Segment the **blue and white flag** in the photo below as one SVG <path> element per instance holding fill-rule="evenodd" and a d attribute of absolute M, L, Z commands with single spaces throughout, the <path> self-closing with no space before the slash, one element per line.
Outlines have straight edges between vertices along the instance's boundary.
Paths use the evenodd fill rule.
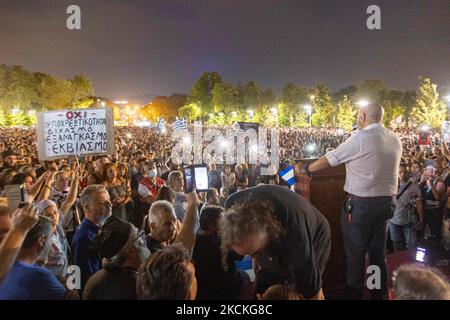
<path fill-rule="evenodd" d="M 176 133 L 180 131 L 187 130 L 188 130 L 188 128 L 187 124 L 186 119 L 176 119 L 171 125 L 173 133 Z"/>
<path fill-rule="evenodd" d="M 295 183 L 294 168 L 293 166 L 290 166 L 280 171 L 279 172 L 279 176 L 288 183 L 289 187 L 292 189 Z"/>

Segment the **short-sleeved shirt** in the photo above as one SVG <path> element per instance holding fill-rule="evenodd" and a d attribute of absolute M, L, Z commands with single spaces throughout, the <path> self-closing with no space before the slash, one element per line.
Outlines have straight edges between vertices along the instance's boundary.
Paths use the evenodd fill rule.
<path fill-rule="evenodd" d="M 57 300 L 64 299 L 65 293 L 65 288 L 50 271 L 45 268 L 29 264 L 19 260 L 16 261 L 3 282 L 0 286 L 0 300 Z"/>
<path fill-rule="evenodd" d="M 224 187 L 232 187 L 234 186 L 230 186 L 231 180 L 232 180 L 234 176 L 235 178 L 235 174 L 234 172 L 230 172 L 230 174 L 228 175 L 224 172 L 222 172 L 220 176 L 224 178 L 224 183 L 226 184 L 221 186 Z"/>
<path fill-rule="evenodd" d="M 231 195 L 225 202 L 226 209 L 248 198 L 252 201 L 265 200 L 271 203 L 274 209 L 274 216 L 280 223 L 287 235 L 278 241 L 272 241 L 261 253 L 256 255 L 256 263 L 262 270 L 256 273 L 256 293 L 262 293 L 273 284 L 293 283 L 305 298 L 309 298 L 318 293 L 322 286 L 322 275 L 329 257 L 331 248 L 331 237 L 330 226 L 326 218 L 309 202 L 305 198 L 286 188 L 276 185 L 263 185 L 250 188 Z"/>
<path fill-rule="evenodd" d="M 45 267 L 51 271 L 57 276 L 61 277 L 65 277 L 66 275 L 68 264 L 68 255 L 67 257 L 68 249 L 68 245 L 66 237 L 62 228 L 59 224 L 56 230 L 52 235 L 51 238 L 52 243 L 50 251 L 48 255 L 48 261 Z"/>
<path fill-rule="evenodd" d="M 345 163 L 346 167 L 346 178 L 344 189 L 347 193 L 362 197 L 378 197 L 391 196 L 397 194 L 398 180 L 398 168 L 400 163 L 402 152 L 402 146 L 399 137 L 385 128 L 381 124 L 377 123 L 368 126 L 362 130 L 357 132 L 343 143 L 336 149 L 329 152 L 325 155 L 330 165 L 334 167 Z"/>
<path fill-rule="evenodd" d="M 415 213 L 413 208 L 408 208 L 408 204 L 417 196 L 421 196 L 421 191 L 417 183 L 412 182 L 407 188 L 408 183 L 406 182 L 400 182 L 398 193 L 399 194 L 407 187 L 400 197 L 396 202 L 396 210 L 394 215 L 391 219 L 390 222 L 397 225 L 405 225 L 409 223 L 410 213 L 411 215 L 411 223 L 417 223 L 417 217 Z"/>

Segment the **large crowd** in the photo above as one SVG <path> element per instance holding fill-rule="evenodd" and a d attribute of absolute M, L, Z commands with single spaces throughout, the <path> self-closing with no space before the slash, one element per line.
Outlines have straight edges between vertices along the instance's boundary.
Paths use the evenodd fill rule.
<path fill-rule="evenodd" d="M 288 184 L 276 174 L 269 176 L 261 175 L 260 165 L 244 163 L 233 165 L 208 164 L 209 191 L 184 193 L 183 167 L 171 158 L 173 143 L 169 136 L 160 134 L 154 129 L 131 127 L 117 127 L 115 131 L 116 146 L 114 154 L 109 156 L 88 156 L 42 161 L 37 157 L 35 131 L 31 129 L 0 128 L 0 299 L 224 299 L 257 298 L 248 292 L 252 274 L 241 269 L 238 262 L 245 258 L 232 250 L 225 252 L 221 240 L 225 202 L 230 195 L 261 184 L 277 184 L 288 188 Z M 431 134 L 428 145 L 419 145 L 418 132 L 411 130 L 397 130 L 403 145 L 403 158 L 399 169 L 400 185 L 397 213 L 389 223 L 391 250 L 404 250 L 413 246 L 421 239 L 441 242 L 450 250 L 450 152 L 438 133 Z M 280 129 L 280 170 L 294 164 L 297 159 L 323 156 L 327 152 L 339 146 L 350 134 L 331 129 Z M 394 288 L 398 299 L 415 299 L 414 290 L 408 287 L 412 282 L 431 281 L 436 286 L 427 293 L 431 299 L 448 298 L 448 286 L 443 276 L 433 270 L 404 267 L 396 273 L 397 282 Z M 303 294 L 279 283 L 258 294 L 258 299 L 304 299 Z M 8 207 L 9 186 L 21 185 L 26 198 L 18 209 Z M 76 280 L 77 271 L 70 266 L 78 266 L 81 278 Z M 402 210 L 414 199 L 413 209 Z"/>

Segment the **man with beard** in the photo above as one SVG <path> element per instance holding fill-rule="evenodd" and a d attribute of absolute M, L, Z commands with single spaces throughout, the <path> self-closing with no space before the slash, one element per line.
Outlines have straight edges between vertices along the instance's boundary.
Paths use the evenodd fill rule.
<path fill-rule="evenodd" d="M 2 155 L 3 165 L 1 169 L 0 167 L 0 172 L 2 172 L 7 169 L 16 169 L 16 155 L 14 151 L 9 149 L 10 150 L 3 151 L 1 155 Z"/>
<path fill-rule="evenodd" d="M 72 241 L 73 263 L 79 266 L 81 271 L 81 281 L 82 287 L 90 276 L 101 269 L 101 259 L 99 254 L 93 245 L 93 240 L 101 227 L 112 213 L 112 206 L 108 192 L 103 185 L 90 185 L 84 189 L 80 196 L 81 204 L 85 213 L 85 217 L 73 237 Z"/>
<path fill-rule="evenodd" d="M 130 223 L 113 216 L 103 225 L 100 232 L 94 239 L 94 244 L 103 259 L 103 269 L 97 272 L 88 280 L 83 293 L 83 299 L 88 300 L 136 300 L 136 285 L 137 271 L 141 265 L 150 254 L 145 241 L 145 233 L 140 231 Z"/>
<path fill-rule="evenodd" d="M 66 291 L 64 287 L 49 270 L 35 265 L 38 260 L 45 260 L 51 245 L 52 224 L 50 219 L 41 216 L 38 222 L 28 233 L 22 245 L 16 261 L 0 287 L 0 300 L 47 300 L 64 299 Z"/>

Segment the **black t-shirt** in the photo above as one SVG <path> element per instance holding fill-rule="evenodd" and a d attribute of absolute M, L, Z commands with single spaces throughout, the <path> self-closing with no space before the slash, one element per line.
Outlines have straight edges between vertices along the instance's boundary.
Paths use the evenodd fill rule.
<path fill-rule="evenodd" d="M 151 237 L 149 236 L 147 239 L 147 246 L 151 253 L 152 254 L 154 254 L 156 252 L 165 248 L 161 243 L 155 240 Z"/>
<path fill-rule="evenodd" d="M 193 257 L 198 285 L 197 300 L 219 300 L 236 299 L 240 292 L 242 286 L 240 276 L 234 263 L 235 260 L 242 260 L 243 257 L 231 252 L 228 258 L 228 271 L 225 271 L 222 267 L 220 243 L 220 238 L 217 234 L 211 235 L 199 235 L 198 233 L 193 251 Z"/>
<path fill-rule="evenodd" d="M 163 179 L 165 181 L 169 180 L 168 179 L 169 174 L 173 171 L 171 170 L 169 170 L 167 171 L 162 174 L 161 175 L 161 179 Z"/>
<path fill-rule="evenodd" d="M 262 293 L 270 286 L 277 283 L 288 283 L 295 284 L 298 290 L 305 298 L 309 298 L 318 293 L 322 286 L 322 276 L 330 254 L 331 246 L 331 236 L 329 223 L 323 215 L 309 202 L 304 198 L 290 190 L 276 185 L 264 185 L 251 188 L 232 195 L 225 201 L 225 208 L 229 208 L 234 204 L 248 198 L 266 200 L 272 202 L 275 216 L 285 230 L 286 234 L 285 238 L 270 243 L 261 253 L 256 256 L 256 262 L 260 268 L 256 275 L 256 293 Z"/>
<path fill-rule="evenodd" d="M 97 272 L 92 276 L 91 276 L 86 285 L 83 292 L 83 300 L 137 300 L 136 287 L 137 271 L 132 269 L 125 268 L 123 269 L 119 269 L 107 271 L 103 269 Z"/>

